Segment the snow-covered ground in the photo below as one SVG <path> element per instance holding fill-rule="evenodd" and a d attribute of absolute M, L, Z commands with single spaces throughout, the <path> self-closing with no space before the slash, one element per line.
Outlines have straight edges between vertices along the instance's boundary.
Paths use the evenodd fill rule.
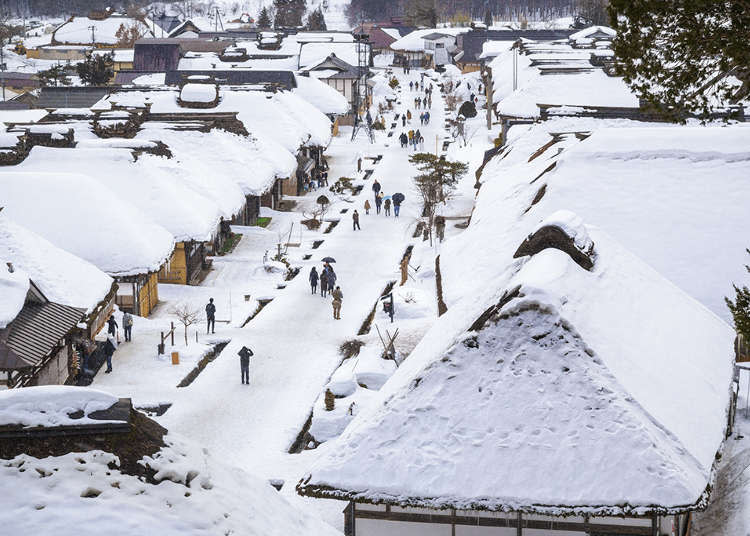
<path fill-rule="evenodd" d="M 297 203 L 290 213 L 263 209 L 263 216 L 272 218 L 269 227 L 232 228 L 243 236 L 233 253 L 214 259 L 212 270 L 200 286 L 159 285 L 160 304 L 150 319 L 136 319 L 132 342 L 121 344 L 114 358 L 114 372 L 96 378 L 93 386 L 119 396 L 131 396 L 136 406 L 172 405 L 158 421 L 170 430 L 198 442 L 223 461 L 263 478 L 285 480 L 282 493 L 305 508 L 309 501 L 295 496 L 293 487 L 315 457 L 326 450 L 326 444 L 298 454 L 287 453 L 314 409 L 320 412 L 326 385 L 343 360 L 339 345 L 355 338 L 364 343 L 353 374 L 359 385 L 346 399 L 337 399 L 337 423 L 324 416 L 311 429 L 319 442 L 337 436 L 352 416 L 346 412 L 354 401 L 356 410 L 367 405 L 395 369 L 395 362 L 381 359 L 382 346 L 377 333 L 400 331 L 395 345 L 400 360 L 406 357 L 437 318 L 433 254 L 441 247 L 412 237 L 422 206 L 411 184 L 414 169 L 408 161 L 410 150 L 399 148 L 398 137 L 403 130 L 420 128 L 428 147 L 440 149 L 445 138 L 443 101 L 434 87 L 431 125 L 420 125 L 407 80 L 399 73 L 402 88 L 395 109 L 384 114 L 388 130 L 377 131 L 374 145 L 361 132 L 352 143 L 350 128 L 343 128 L 327 149 L 330 185 L 342 177 L 353 178 L 354 187 L 363 186 L 360 194 L 319 191 L 287 200 Z M 344 296 L 341 320 L 333 320 L 331 300 L 311 293 L 307 277 L 312 266 L 322 269 L 321 258 L 329 256 L 336 260 L 334 267 Z M 395 316 L 393 325 L 379 303 L 370 333 L 356 336 L 388 282 L 400 280 L 399 264 L 408 245 L 414 245 L 408 284 L 394 289 Z M 205 322 L 189 327 L 189 344 L 185 347 L 182 327 L 171 312 L 176 304 L 188 303 L 201 310 L 212 296 L 217 306 L 217 333 L 205 335 Z M 377 178 L 387 196 L 401 191 L 406 197 L 399 218 L 375 215 L 372 184 Z M 469 216 L 474 178 L 467 174 L 452 201 L 442 209 L 446 216 Z M 312 211 L 318 194 L 324 193 L 333 201 L 320 229 L 312 232 L 299 223 Z M 176 387 L 216 343 L 229 343 L 187 387 Z M 334 526 L 341 527 L 341 504 L 324 500 L 313 506 Z M 244 345 L 252 349 L 249 386 L 241 385 L 238 351 Z M 302 269 L 294 279 L 286 282 L 282 264 L 266 260 L 274 256 L 280 242 L 290 265 Z M 174 321 L 178 328 L 174 349 L 168 341 L 165 356 L 156 356 L 160 334 Z M 392 137 L 388 137 L 395 116 L 410 108 L 414 116 L 404 129 L 400 119 Z M 362 231 L 353 231 L 351 214 L 359 211 Z M 180 365 L 171 365 L 170 352 L 180 352 Z M 373 205 L 369 215 L 365 215 L 364 200 Z M 338 224 L 326 234 L 328 223 L 339 220 Z M 362 172 L 357 172 L 357 160 L 362 156 Z M 447 237 L 459 231 L 448 225 Z M 250 320 L 261 302 L 267 304 Z"/>

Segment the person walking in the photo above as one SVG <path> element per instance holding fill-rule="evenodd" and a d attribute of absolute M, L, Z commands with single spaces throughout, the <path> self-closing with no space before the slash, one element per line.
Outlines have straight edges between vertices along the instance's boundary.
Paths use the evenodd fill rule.
<path fill-rule="evenodd" d="M 343 298 L 343 293 L 338 285 L 331 294 L 333 299 L 332 303 L 333 309 L 333 315 L 334 319 L 340 319 L 340 314 Z"/>
<path fill-rule="evenodd" d="M 427 124 L 429 124 L 431 116 L 431 115 L 428 110 L 425 115 L 426 123 Z"/>
<path fill-rule="evenodd" d="M 313 266 L 311 269 L 309 276 L 309 280 L 311 287 L 311 292 L 314 296 L 315 293 L 316 295 L 319 276 L 315 267 Z"/>
<path fill-rule="evenodd" d="M 413 145 L 414 131 L 415 130 L 409 130 L 408 135 L 408 143 L 409 145 Z"/>
<path fill-rule="evenodd" d="M 241 375 L 241 380 L 242 384 L 249 384 L 249 368 L 250 358 L 253 354 L 252 350 L 244 346 L 243 346 L 238 353 L 240 357 Z"/>
<path fill-rule="evenodd" d="M 404 132 L 402 132 L 400 136 L 400 140 L 402 149 L 406 147 L 408 143 L 408 138 Z"/>
<path fill-rule="evenodd" d="M 328 272 L 325 265 L 320 274 L 320 278 L 321 296 L 325 298 L 328 288 Z"/>
<path fill-rule="evenodd" d="M 375 200 L 376 206 L 376 214 L 380 214 L 381 210 L 382 202 L 382 194 L 377 195 Z"/>
<path fill-rule="evenodd" d="M 420 136 L 419 141 L 420 151 L 424 152 L 424 141 L 425 143 L 424 137 Z"/>
<path fill-rule="evenodd" d="M 405 127 L 406 123 L 406 116 L 405 114 L 401 116 L 402 120 L 402 127 Z"/>
<path fill-rule="evenodd" d="M 366 199 L 364 203 L 364 208 L 366 212 L 366 215 L 369 215 L 369 211 L 371 208 L 371 204 L 368 202 L 370 201 Z"/>
<path fill-rule="evenodd" d="M 210 298 L 208 303 L 205 308 L 206 315 L 207 321 L 207 335 L 210 329 L 210 333 L 215 333 L 215 319 L 216 307 L 214 304 L 214 299 Z"/>
<path fill-rule="evenodd" d="M 104 373 L 111 373 L 113 369 L 112 368 L 112 357 L 117 347 L 117 344 L 113 335 L 108 334 L 107 339 L 104 346 L 104 351 L 106 358 L 107 368 Z"/>
<path fill-rule="evenodd" d="M 385 217 L 386 216 L 390 216 L 391 200 L 392 199 L 385 199 L 384 206 Z"/>
<path fill-rule="evenodd" d="M 411 121 L 412 117 L 411 111 L 409 110 L 407 110 L 407 114 L 406 116 L 408 121 Z"/>
<path fill-rule="evenodd" d="M 359 214 L 357 210 L 355 209 L 352 215 L 353 223 L 353 229 L 354 231 L 359 230 L 361 230 L 359 220 Z"/>
<path fill-rule="evenodd" d="M 117 333 L 117 328 L 119 327 L 114 317 L 114 315 L 111 315 L 107 321 L 108 327 L 108 335 L 111 335 L 112 337 L 116 337 Z"/>
<path fill-rule="evenodd" d="M 414 86 L 413 81 L 410 81 L 409 83 L 410 91 L 413 91 L 414 87 L 412 86 Z"/>
<path fill-rule="evenodd" d="M 131 314 L 127 312 L 124 312 L 122 318 L 124 333 L 125 341 L 129 343 L 132 339 L 132 334 L 133 318 Z"/>
<path fill-rule="evenodd" d="M 394 215 L 395 217 L 399 217 L 400 207 L 401 202 L 396 200 L 396 199 L 400 199 L 400 197 L 397 197 L 397 198 L 393 200 L 393 205 Z"/>
<path fill-rule="evenodd" d="M 435 216 L 435 225 L 437 237 L 441 243 L 443 242 L 446 222 L 445 217 L 441 215 Z"/>
<path fill-rule="evenodd" d="M 332 291 L 334 289 L 337 277 L 336 273 L 330 265 L 331 264 L 327 264 L 328 284 L 329 291 Z"/>
<path fill-rule="evenodd" d="M 378 180 L 376 178 L 371 188 L 374 193 L 374 196 L 377 198 L 378 195 L 381 190 L 381 186 Z"/>

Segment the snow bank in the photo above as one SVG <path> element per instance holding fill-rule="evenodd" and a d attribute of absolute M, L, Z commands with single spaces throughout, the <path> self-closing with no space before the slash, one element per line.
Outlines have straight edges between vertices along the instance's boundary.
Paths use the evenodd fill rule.
<path fill-rule="evenodd" d="M 52 525 L 60 536 L 98 536 L 104 531 L 119 534 L 138 534 L 147 526 L 147 532 L 166 536 L 236 534 L 251 536 L 287 536 L 293 534 L 307 534 L 319 536 L 340 536 L 339 532 L 313 516 L 294 507 L 270 485 L 239 468 L 228 466 L 210 455 L 203 449 L 168 433 L 164 440 L 169 444 L 152 457 L 143 458 L 142 463 L 152 468 L 159 485 L 154 485 L 118 469 L 120 462 L 113 454 L 95 450 L 37 459 L 23 454 L 0 466 L 0 491 L 6 499 L 6 506 L 18 514 L 4 519 L 4 529 L 10 534 L 30 534 L 44 532 Z"/>
<path fill-rule="evenodd" d="M 0 258 L 12 262 L 15 267 L 25 271 L 48 299 L 54 302 L 84 309 L 88 312 L 92 311 L 110 291 L 112 286 L 112 279 L 92 264 L 54 245 L 39 235 L 17 224 L 4 214 L 0 214 Z"/>
<path fill-rule="evenodd" d="M 21 269 L 16 269 L 11 274 L 6 265 L 8 261 L 6 255 L 1 255 L 0 260 L 3 266 L 0 266 L 0 293 L 3 297 L 0 301 L 0 329 L 3 329 L 14 320 L 23 307 L 30 284 L 28 276 Z"/>
<path fill-rule="evenodd" d="M 26 427 L 48 427 L 103 422 L 89 418 L 90 413 L 108 409 L 118 401 L 116 397 L 104 392 L 92 389 L 73 386 L 50 385 L 46 386 L 27 387 L 0 391 L 0 426 L 11 425 L 22 425 Z M 69 415 L 82 411 L 83 416 L 75 419 Z"/>

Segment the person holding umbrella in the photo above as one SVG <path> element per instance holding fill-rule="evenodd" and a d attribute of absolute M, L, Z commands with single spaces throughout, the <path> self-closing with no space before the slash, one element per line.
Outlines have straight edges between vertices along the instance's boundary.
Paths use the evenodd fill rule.
<path fill-rule="evenodd" d="M 405 196 L 401 193 L 393 194 L 392 199 L 394 211 L 394 216 L 399 217 L 401 203 L 405 200 Z"/>

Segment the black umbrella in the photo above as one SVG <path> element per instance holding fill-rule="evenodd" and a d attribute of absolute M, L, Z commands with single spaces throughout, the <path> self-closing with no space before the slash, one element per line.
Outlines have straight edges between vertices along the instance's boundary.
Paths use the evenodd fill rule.
<path fill-rule="evenodd" d="M 334 258 L 330 257 L 326 257 L 322 259 L 322 262 L 333 263 L 335 263 L 336 262 Z"/>
<path fill-rule="evenodd" d="M 392 199 L 395 203 L 399 204 L 403 202 L 405 198 L 404 194 L 400 193 L 396 193 L 392 195 Z"/>

